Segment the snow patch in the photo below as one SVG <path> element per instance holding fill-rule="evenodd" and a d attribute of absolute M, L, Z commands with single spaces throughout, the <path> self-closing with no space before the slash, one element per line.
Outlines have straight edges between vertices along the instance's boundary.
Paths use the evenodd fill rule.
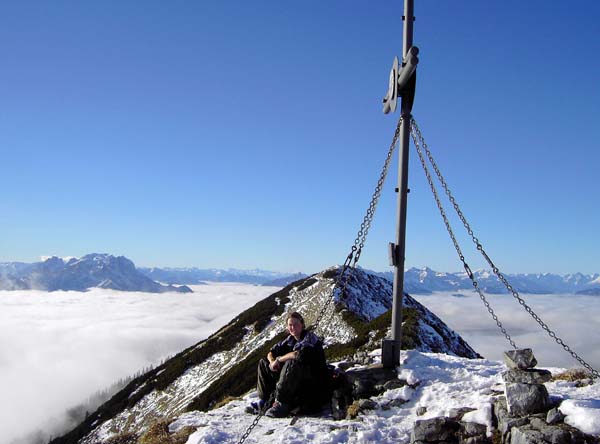
<path fill-rule="evenodd" d="M 562 413 L 566 415 L 565 423 L 577 428 L 586 433 L 594 435 L 600 435 L 600 399 L 567 399 L 561 403 L 559 408 Z"/>

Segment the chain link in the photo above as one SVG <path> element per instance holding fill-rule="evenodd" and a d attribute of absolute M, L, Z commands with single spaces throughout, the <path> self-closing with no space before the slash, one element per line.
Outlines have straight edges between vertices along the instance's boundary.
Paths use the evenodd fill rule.
<path fill-rule="evenodd" d="M 400 117 L 380 175 L 368 208 L 358 231 L 356 238 L 344 263 L 340 272 L 336 278 L 330 294 L 320 311 L 318 316 L 311 328 L 316 331 L 328 308 L 334 298 L 336 289 L 340 289 L 340 295 L 344 298 L 345 291 L 350 279 L 359 259 L 367 237 L 385 181 L 391 160 L 399 137 L 402 120 Z M 264 411 L 260 411 L 257 416 L 239 440 L 237 444 L 243 444 L 252 431 L 264 415 Z"/>
<path fill-rule="evenodd" d="M 600 373 L 585 361 L 553 331 L 549 327 L 533 310 L 523 299 L 493 262 L 474 233 L 457 203 L 441 173 L 429 149 L 415 120 L 411 119 L 411 133 L 420 156 L 422 165 L 426 168 L 417 140 L 417 138 L 425 151 L 430 162 L 447 196 L 466 230 L 477 249 L 482 255 L 491 268 L 493 272 L 511 294 L 527 312 L 550 337 L 556 341 L 559 345 L 585 368 L 591 373 L 594 378 L 600 378 Z M 432 182 L 430 176 L 427 172 L 429 182 L 431 187 Z M 489 304 L 485 304 L 489 311 Z M 436 201 L 440 200 L 436 196 Z M 443 215 L 446 222 L 445 215 Z M 460 259 L 464 262 L 463 258 Z"/>
<path fill-rule="evenodd" d="M 418 140 L 414 131 L 410 131 L 418 154 L 420 161 L 425 173 L 438 208 L 443 219 L 444 223 L 464 268 L 472 283 L 475 290 L 484 304 L 487 310 L 504 336 L 514 349 L 518 348 L 515 343 L 504 327 L 487 300 L 472 272 L 471 269 L 467 263 L 452 229 L 451 225 L 441 202 L 431 175 L 423 154 L 421 146 L 422 141 Z"/>

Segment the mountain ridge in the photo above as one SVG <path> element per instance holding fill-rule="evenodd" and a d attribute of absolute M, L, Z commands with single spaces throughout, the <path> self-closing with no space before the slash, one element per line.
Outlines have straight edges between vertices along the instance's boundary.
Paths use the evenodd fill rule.
<path fill-rule="evenodd" d="M 188 267 L 134 267 L 135 271 L 130 272 L 142 275 L 157 283 L 162 282 L 171 285 L 203 285 L 206 281 L 223 282 L 239 282 L 259 285 L 284 286 L 307 275 L 301 272 L 291 273 L 280 272 L 258 269 L 228 269 Z M 44 261 L 35 263 L 13 262 L 0 263 L 0 290 L 43 289 L 41 290 L 70 289 L 84 290 L 81 284 L 73 288 L 69 281 L 77 278 L 73 273 L 62 281 L 58 281 L 52 275 L 67 264 L 75 264 L 82 259 L 50 257 Z M 534 294 L 550 294 L 569 293 L 587 295 L 600 295 L 600 274 L 569 273 L 564 275 L 549 273 L 520 273 L 504 275 L 518 292 Z M 404 291 L 410 294 L 430 294 L 436 291 L 449 291 L 472 290 L 472 283 L 465 272 L 440 272 L 427 267 L 418 268 L 412 267 L 405 270 L 404 281 Z M 491 294 L 507 293 L 506 288 L 490 270 L 482 269 L 473 271 L 474 276 L 482 290 Z M 151 292 L 174 291 L 192 291 L 186 287 L 179 290 L 172 288 L 166 290 L 151 284 L 140 285 L 136 288 L 122 284 L 117 279 L 106 278 L 90 281 L 90 285 L 127 291 L 148 291 L 143 288 L 155 288 Z M 392 271 L 382 272 L 364 269 L 369 272 L 393 281 Z M 132 262 L 123 256 L 99 255 L 93 253 L 84 257 L 102 256 Z"/>
<path fill-rule="evenodd" d="M 556 294 L 563 293 L 586 294 L 600 294 L 600 274 L 596 273 L 587 275 L 579 273 L 561 275 L 549 273 L 525 274 L 506 274 L 505 276 L 512 286 L 519 292 L 533 294 Z M 418 268 L 413 267 L 405 270 L 404 279 L 404 291 L 415 294 L 430 294 L 435 291 L 473 290 L 473 285 L 466 272 L 439 272 L 428 267 Z M 490 270 L 482 269 L 473 271 L 474 277 L 483 291 L 492 294 L 499 294 L 508 293 L 507 289 Z M 372 272 L 389 280 L 393 279 L 393 272 Z"/>
<path fill-rule="evenodd" d="M 140 432 L 151 423 L 161 418 L 180 414 L 186 411 L 209 409 L 222 399 L 246 393 L 255 383 L 256 363 L 273 344 L 285 336 L 285 313 L 292 310 L 302 311 L 309 324 L 314 321 L 330 294 L 339 268 L 334 268 L 297 281 L 274 293 L 238 315 L 230 322 L 206 339 L 186 349 L 165 363 L 133 381 L 68 434 L 54 440 L 52 444 L 98 444 L 115 435 Z M 331 310 L 318 332 L 324 337 L 329 361 L 375 347 L 389 331 L 392 284 L 384 279 L 357 269 L 349 280 L 345 297 L 336 292 Z M 473 358 L 480 357 L 460 336 L 447 327 L 440 319 L 408 295 L 405 295 L 402 347 L 434 352 L 442 352 Z"/>

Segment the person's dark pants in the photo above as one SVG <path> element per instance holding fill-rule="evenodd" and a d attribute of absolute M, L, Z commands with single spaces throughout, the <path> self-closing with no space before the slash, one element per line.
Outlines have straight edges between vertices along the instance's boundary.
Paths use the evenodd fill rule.
<path fill-rule="evenodd" d="M 269 367 L 269 363 L 267 359 L 261 359 L 258 366 L 257 388 L 260 399 L 268 401 L 271 395 L 275 392 L 275 399 L 280 402 L 292 406 L 301 405 L 310 395 L 313 390 L 312 376 L 310 367 L 297 360 L 286 361 L 279 372 L 273 372 Z"/>

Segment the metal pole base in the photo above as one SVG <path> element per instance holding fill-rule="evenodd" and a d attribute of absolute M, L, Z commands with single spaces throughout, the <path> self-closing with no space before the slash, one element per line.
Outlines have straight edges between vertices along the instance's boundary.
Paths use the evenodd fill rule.
<path fill-rule="evenodd" d="M 396 368 L 400 363 L 400 354 L 401 344 L 399 340 L 387 339 L 382 339 L 382 364 L 384 368 Z"/>

